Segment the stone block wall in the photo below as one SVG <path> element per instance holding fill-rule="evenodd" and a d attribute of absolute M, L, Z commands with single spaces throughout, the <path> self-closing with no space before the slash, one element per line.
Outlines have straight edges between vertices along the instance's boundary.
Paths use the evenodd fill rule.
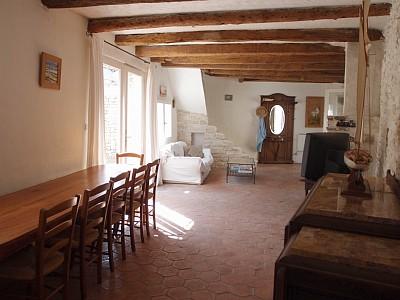
<path fill-rule="evenodd" d="M 380 104 L 381 116 L 379 126 L 379 132 L 377 158 L 377 175 L 383 176 L 388 168 L 397 173 L 396 174 L 400 179 L 400 75 L 399 71 L 400 67 L 400 1 L 393 1 L 390 18 L 387 26 L 384 32 L 385 40 L 384 58 L 382 70 L 382 83 L 380 99 Z"/>
<path fill-rule="evenodd" d="M 217 167 L 225 167 L 229 156 L 230 159 L 241 158 L 255 158 L 257 153 L 248 153 L 244 151 L 239 147 L 235 146 L 231 140 L 227 139 L 225 135 L 218 131 L 217 127 L 208 125 L 208 118 L 206 114 L 194 113 L 181 110 L 178 110 L 177 115 L 177 119 L 178 141 L 184 141 L 187 145 L 192 145 L 192 133 L 204 133 L 204 147 L 210 148 L 215 161 L 214 166 Z"/>

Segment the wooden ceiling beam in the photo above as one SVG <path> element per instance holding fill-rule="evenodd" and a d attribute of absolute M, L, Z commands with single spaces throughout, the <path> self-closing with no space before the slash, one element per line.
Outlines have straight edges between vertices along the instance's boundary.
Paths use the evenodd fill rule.
<path fill-rule="evenodd" d="M 355 28 L 334 28 L 330 29 L 281 29 L 259 30 L 228 30 L 206 31 L 184 32 L 164 33 L 115 35 L 115 43 L 122 46 L 133 45 L 137 46 L 146 45 L 191 42 L 232 42 L 255 41 L 271 41 L 314 42 L 357 42 L 359 38 L 359 30 Z M 369 39 L 373 41 L 384 39 L 381 30 L 369 29 Z"/>
<path fill-rule="evenodd" d="M 204 72 L 208 74 L 221 75 L 234 75 L 240 77 L 263 76 L 274 76 L 278 77 L 295 76 L 301 77 L 306 75 L 319 77 L 317 76 L 325 77 L 329 76 L 338 77 L 344 77 L 344 70 L 334 70 L 312 71 L 290 71 L 278 70 L 280 71 L 274 70 L 215 70 L 203 69 Z"/>
<path fill-rule="evenodd" d="M 271 54 L 276 55 L 289 55 L 298 54 L 315 56 L 313 55 L 330 54 L 344 54 L 344 47 L 337 46 L 321 43 L 243 43 L 241 44 L 210 44 L 188 45 L 160 46 L 137 46 L 136 49 L 135 54 L 142 57 L 177 57 L 200 56 L 213 56 L 236 55 L 244 54 L 247 55 Z"/>
<path fill-rule="evenodd" d="M 293 78 L 285 78 L 287 79 L 279 78 L 275 78 L 259 77 L 257 78 L 239 78 L 239 82 L 281 82 L 302 83 L 343 83 L 343 81 L 339 78 L 340 79 L 334 78 L 303 78 L 299 79 Z"/>
<path fill-rule="evenodd" d="M 345 71 L 345 63 L 281 63 L 283 64 L 276 63 L 254 64 L 184 64 L 166 63 L 161 64 L 163 67 L 182 68 L 193 68 L 213 70 L 276 70 L 299 71 L 303 70 L 308 71 L 332 70 Z"/>
<path fill-rule="evenodd" d="M 297 76 L 287 76 L 281 77 L 277 76 L 255 75 L 245 77 L 234 74 L 229 75 L 211 74 L 203 73 L 209 76 L 215 77 L 228 78 L 233 78 L 237 79 L 242 82 L 243 81 L 255 81 L 278 82 L 289 82 L 312 83 L 344 83 L 344 77 L 326 76 L 322 77 L 322 76 L 307 75 Z"/>
<path fill-rule="evenodd" d="M 297 54 L 281 56 L 265 54 L 253 55 L 237 55 L 215 56 L 208 56 L 172 57 L 152 57 L 150 61 L 162 63 L 187 64 L 249 64 L 272 63 L 345 63 L 345 54 L 344 54 L 326 55 L 316 55 L 312 56 L 308 55 L 295 55 Z"/>
<path fill-rule="evenodd" d="M 148 3 L 153 3 L 176 2 L 199 1 L 204 1 L 202 0 L 42 0 L 43 5 L 49 8 L 71 8 L 88 7 L 99 6 L 122 5 L 131 4 Z"/>
<path fill-rule="evenodd" d="M 205 12 L 200 12 L 154 15 L 123 17 L 118 17 L 94 19 L 89 20 L 88 27 L 88 31 L 92 33 L 137 29 L 155 28 L 159 28 L 179 26 L 196 26 L 215 25 L 238 24 L 264 23 L 285 22 L 324 20 L 334 20 L 344 18 L 359 18 L 359 5 L 352 6 L 329 6 L 296 8 L 271 9 L 255 10 L 233 11 Z M 391 7 L 391 3 L 380 3 L 376 4 L 372 4 L 369 12 L 369 16 L 384 16 L 390 14 Z"/>

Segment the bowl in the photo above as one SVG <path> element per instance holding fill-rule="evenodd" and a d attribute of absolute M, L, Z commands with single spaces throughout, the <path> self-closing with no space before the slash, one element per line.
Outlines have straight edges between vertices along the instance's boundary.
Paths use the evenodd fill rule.
<path fill-rule="evenodd" d="M 354 150 L 349 150 L 345 152 L 344 157 L 344 161 L 345 163 L 350 169 L 364 171 L 368 170 L 369 166 L 372 161 L 372 156 L 367 151 L 363 150 L 352 149 Z M 358 155 L 359 159 L 357 161 L 353 161 L 356 159 L 354 159 Z"/>

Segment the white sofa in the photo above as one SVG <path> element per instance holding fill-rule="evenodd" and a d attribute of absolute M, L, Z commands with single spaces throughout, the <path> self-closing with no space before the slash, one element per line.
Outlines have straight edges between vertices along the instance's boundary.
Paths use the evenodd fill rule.
<path fill-rule="evenodd" d="M 183 156 L 187 147 L 186 143 L 182 142 L 177 142 L 165 145 L 161 152 L 161 174 L 163 182 L 170 183 L 202 184 L 210 172 L 213 161 L 211 150 L 207 148 L 203 148 L 204 158 L 198 157 Z"/>

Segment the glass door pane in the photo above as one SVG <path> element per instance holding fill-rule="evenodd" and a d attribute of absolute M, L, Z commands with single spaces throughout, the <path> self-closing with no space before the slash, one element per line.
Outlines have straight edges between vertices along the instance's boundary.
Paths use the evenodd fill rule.
<path fill-rule="evenodd" d="M 172 105 L 170 104 L 164 104 L 164 125 L 165 127 L 164 132 L 165 138 L 170 138 L 172 135 Z"/>
<path fill-rule="evenodd" d="M 105 155 L 106 163 L 115 163 L 115 153 L 120 152 L 121 140 L 121 69 L 103 63 L 104 89 L 104 116 L 105 122 L 104 126 L 105 136 Z"/>
<path fill-rule="evenodd" d="M 158 136 L 159 144 L 162 145 L 164 144 L 165 134 L 165 132 L 164 127 L 165 129 L 164 122 L 164 104 L 162 103 L 157 103 L 157 118 Z"/>
<path fill-rule="evenodd" d="M 142 107 L 143 99 L 143 77 L 132 72 L 128 72 L 127 79 L 127 112 L 126 117 L 126 148 L 127 152 L 142 153 L 142 115 L 143 105 Z"/>

